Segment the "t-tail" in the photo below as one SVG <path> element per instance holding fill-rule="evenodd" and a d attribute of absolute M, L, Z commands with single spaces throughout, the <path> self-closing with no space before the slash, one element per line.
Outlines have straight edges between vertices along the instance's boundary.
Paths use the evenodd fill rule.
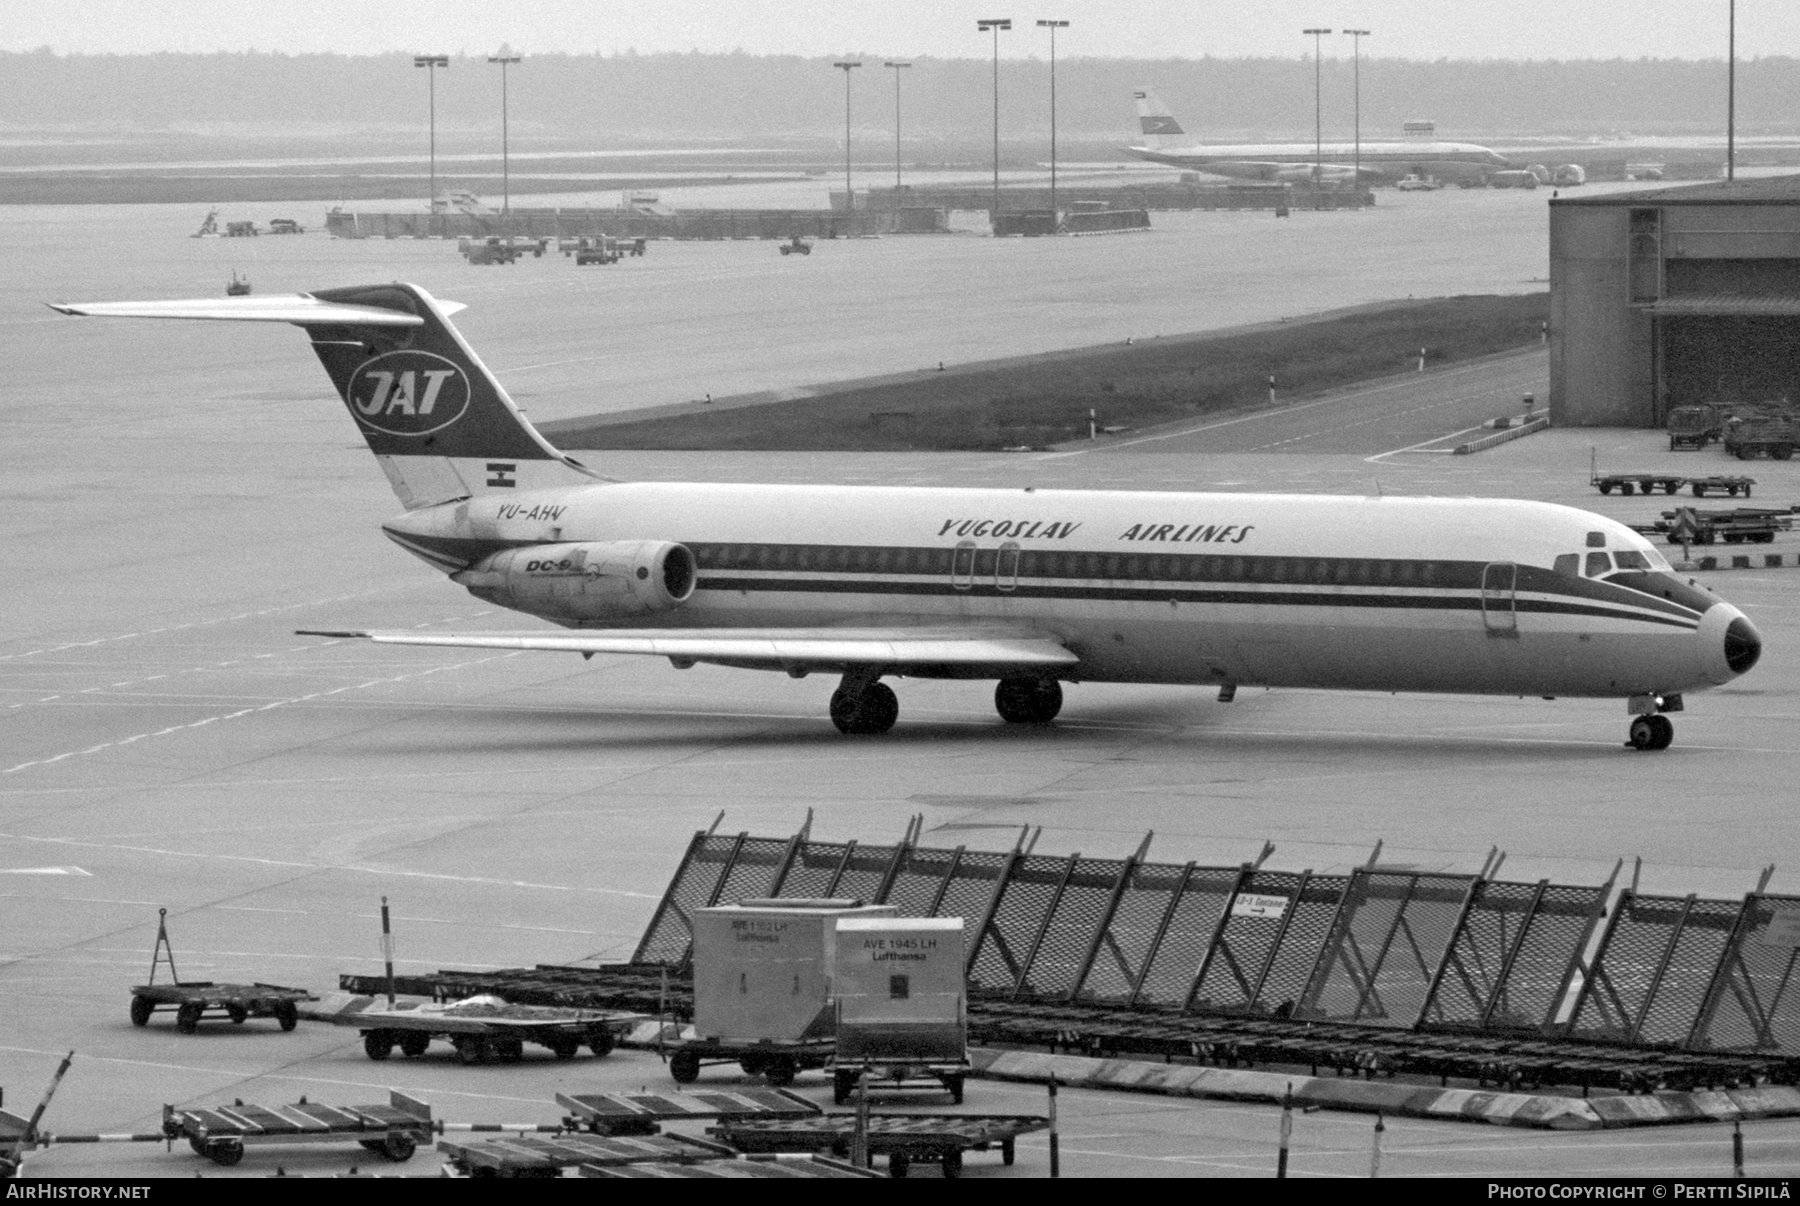
<path fill-rule="evenodd" d="M 439 301 L 418 285 L 393 284 L 335 289 L 291 296 L 51 305 L 54 310 L 73 315 L 237 321 L 286 322 L 302 327 L 337 391 L 404 506 L 410 510 L 485 493 L 592 483 L 598 476 L 548 443 L 535 429 L 448 319 L 463 306 Z"/>
<path fill-rule="evenodd" d="M 1187 140 L 1185 132 L 1173 114 L 1151 89 L 1145 87 L 1134 92 L 1142 136 L 1140 145 L 1152 150 L 1163 150 L 1184 144 Z"/>

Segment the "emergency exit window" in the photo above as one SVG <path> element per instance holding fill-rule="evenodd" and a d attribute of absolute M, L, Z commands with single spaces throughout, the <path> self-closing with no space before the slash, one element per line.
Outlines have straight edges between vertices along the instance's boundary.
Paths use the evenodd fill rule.
<path fill-rule="evenodd" d="M 910 995 L 910 979 L 908 975 L 898 974 L 889 976 L 890 999 L 899 1000 L 907 1000 Z"/>

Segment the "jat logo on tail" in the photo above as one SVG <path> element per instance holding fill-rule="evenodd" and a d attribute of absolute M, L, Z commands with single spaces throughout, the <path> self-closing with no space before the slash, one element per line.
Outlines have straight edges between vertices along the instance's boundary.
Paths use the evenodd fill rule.
<path fill-rule="evenodd" d="M 383 433 L 401 436 L 423 436 L 450 426 L 467 411 L 470 401 L 469 382 L 461 369 L 449 360 L 430 353 L 406 350 L 379 355 L 359 367 L 350 380 L 347 397 L 358 420 Z"/>

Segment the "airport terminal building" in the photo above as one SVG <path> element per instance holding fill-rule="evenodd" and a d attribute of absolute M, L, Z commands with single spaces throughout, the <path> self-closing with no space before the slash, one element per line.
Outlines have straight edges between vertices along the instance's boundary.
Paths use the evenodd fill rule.
<path fill-rule="evenodd" d="M 1553 421 L 1564 426 L 1660 427 L 1673 407 L 1708 403 L 1732 409 L 1800 411 L 1800 175 L 1551 200 L 1550 205 L 1550 404 Z"/>

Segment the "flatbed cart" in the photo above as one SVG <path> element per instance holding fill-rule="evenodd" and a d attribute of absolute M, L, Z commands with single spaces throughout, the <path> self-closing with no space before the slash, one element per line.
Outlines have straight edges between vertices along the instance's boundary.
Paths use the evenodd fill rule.
<path fill-rule="evenodd" d="M 837 1160 L 812 1154 L 802 1155 L 743 1155 L 730 1160 L 678 1164 L 644 1163 L 611 1166 L 588 1164 L 580 1166 L 578 1175 L 588 1178 L 642 1180 L 830 1179 L 866 1179 L 880 1177 L 877 1173 Z"/>
<path fill-rule="evenodd" d="M 360 1030 L 365 1052 L 371 1060 L 386 1061 L 396 1048 L 409 1059 L 424 1055 L 434 1038 L 448 1041 L 464 1065 L 520 1060 L 526 1043 L 544 1046 L 559 1059 L 571 1059 L 585 1046 L 597 1057 L 609 1055 L 621 1034 L 646 1019 L 646 1015 L 630 1012 L 512 1004 L 493 996 L 477 996 L 451 1003 L 402 998 L 390 1008 L 378 998 L 338 993 L 328 998 L 321 1010 L 308 1012 L 311 1017 Z"/>
<path fill-rule="evenodd" d="M 159 926 L 148 983 L 131 987 L 130 1019 L 134 1026 L 145 1027 L 156 1011 L 174 1011 L 177 1031 L 187 1034 L 196 1033 L 199 1022 L 208 1015 L 226 1018 L 239 1025 L 252 1018 L 275 1018 L 283 1031 L 292 1031 L 298 1023 L 298 1004 L 319 999 L 308 990 L 259 982 L 246 984 L 205 981 L 180 981 L 166 928 L 166 909 L 159 909 Z M 170 980 L 159 985 L 155 980 L 160 965 L 167 962 Z"/>
<path fill-rule="evenodd" d="M 786 1090 L 748 1087 L 731 1090 L 697 1090 L 689 1092 L 620 1092 L 577 1094 L 556 1094 L 555 1100 L 570 1112 L 562 1119 L 565 1130 L 603 1136 L 659 1134 L 662 1122 L 749 1118 L 772 1119 L 813 1117 L 823 1113 L 817 1104 Z"/>
<path fill-rule="evenodd" d="M 674 1164 L 735 1159 L 737 1152 L 721 1143 L 677 1135 L 613 1136 L 569 1134 L 550 1137 L 512 1136 L 481 1140 L 443 1139 L 437 1145 L 455 1171 L 468 1177 L 559 1178 L 565 1170 L 590 1165 L 605 1167 L 647 1163 Z"/>
<path fill-rule="evenodd" d="M 420 1144 L 429 1142 L 434 1129 L 430 1105 L 393 1090 L 388 1104 L 338 1107 L 305 1101 L 272 1108 L 247 1105 L 240 1100 L 214 1109 L 180 1109 L 164 1105 L 163 1134 L 170 1141 L 186 1139 L 193 1151 L 224 1167 L 239 1164 L 248 1146 L 350 1142 L 398 1163 L 410 1159 Z"/>
<path fill-rule="evenodd" d="M 1675 494 L 1688 479 L 1683 475 L 1676 475 L 1645 472 L 1600 474 L 1593 475 L 1590 481 L 1603 495 L 1610 494 L 1615 490 L 1624 495 L 1630 495 L 1637 491 L 1647 495 L 1659 489 L 1666 494 Z"/>
<path fill-rule="evenodd" d="M 1772 543 L 1778 531 L 1792 530 L 1793 514 L 1786 510 L 1751 508 L 1738 508 L 1727 510 L 1706 510 L 1684 507 L 1662 513 L 1662 518 L 1644 534 L 1660 534 L 1672 545 L 1710 545 L 1719 541 L 1726 543 Z"/>
<path fill-rule="evenodd" d="M 835 1040 L 823 1040 L 734 1042 L 727 1040 L 695 1038 L 671 1050 L 668 1063 L 670 1074 L 678 1085 L 693 1084 L 704 1066 L 736 1062 L 746 1075 L 761 1075 L 774 1087 L 790 1085 L 800 1071 L 827 1067 L 835 1054 Z"/>
<path fill-rule="evenodd" d="M 1004 1164 L 1014 1164 L 1017 1136 L 1049 1128 L 1048 1117 L 1027 1115 L 894 1114 L 871 1112 L 867 1116 L 866 1139 L 868 1154 L 887 1156 L 889 1177 L 906 1177 L 913 1162 L 940 1163 L 946 1177 L 960 1176 L 966 1152 L 997 1149 Z M 795 1120 L 731 1120 L 708 1128 L 708 1133 L 746 1153 L 829 1151 L 841 1157 L 850 1152 L 856 1126 L 856 1115 L 845 1113 Z"/>
<path fill-rule="evenodd" d="M 950 1095 L 952 1103 L 960 1105 L 964 1099 L 964 1082 L 971 1068 L 968 1060 L 960 1062 L 898 1062 L 876 1061 L 865 1066 L 840 1064 L 833 1067 L 833 1101 L 841 1106 L 854 1098 L 859 1077 L 866 1070 L 869 1076 L 868 1091 L 887 1093 L 905 1090 L 944 1091 Z"/>
<path fill-rule="evenodd" d="M 1746 499 L 1752 495 L 1755 479 L 1740 475 L 1714 475 L 1700 478 L 1689 477 L 1686 481 L 1691 493 L 1696 497 L 1704 497 L 1709 493 L 1722 493 L 1735 498 L 1741 493 Z"/>

